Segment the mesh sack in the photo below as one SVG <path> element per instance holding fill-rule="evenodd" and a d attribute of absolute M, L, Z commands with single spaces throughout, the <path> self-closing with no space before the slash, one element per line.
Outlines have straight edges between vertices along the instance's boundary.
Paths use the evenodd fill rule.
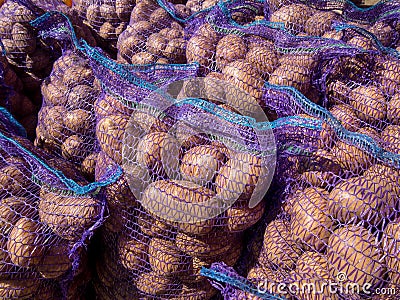
<path fill-rule="evenodd" d="M 77 52 L 69 51 L 65 51 L 61 57 L 55 61 L 51 75 L 42 84 L 43 104 L 39 114 L 39 123 L 36 129 L 36 136 L 35 145 L 36 145 L 73 163 L 82 171 L 89 180 L 94 181 L 94 166 L 98 151 L 95 140 L 95 113 L 94 104 L 99 97 L 101 88 L 97 82 L 87 59 Z"/>
<path fill-rule="evenodd" d="M 184 28 L 186 24 L 192 20 L 196 20 L 204 17 L 207 13 L 217 2 L 215 1 L 188 1 L 186 4 L 182 2 L 171 3 L 163 1 L 144 1 L 136 5 L 132 12 L 128 26 L 119 37 L 117 45 L 118 51 L 118 61 L 126 63 L 141 64 L 147 64 L 156 62 L 163 63 L 186 63 L 185 51 L 187 39 L 185 39 Z M 247 17 L 243 13 L 241 17 Z"/>
<path fill-rule="evenodd" d="M 35 148 L 31 142 L 24 138 L 12 135 L 8 129 L 0 135 L 1 151 L 1 193 L 1 241 L 0 294 L 3 299 L 79 299 L 82 288 L 89 280 L 87 267 L 85 246 L 93 232 L 101 223 L 104 206 L 104 201 L 99 200 L 96 189 L 113 181 L 115 174 L 107 173 L 104 181 L 89 185 L 77 169 L 68 162 L 51 156 L 42 150 Z"/>

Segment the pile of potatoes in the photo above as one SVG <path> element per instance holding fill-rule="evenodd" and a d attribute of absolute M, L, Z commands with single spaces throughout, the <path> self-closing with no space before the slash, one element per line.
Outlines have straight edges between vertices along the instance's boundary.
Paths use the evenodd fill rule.
<path fill-rule="evenodd" d="M 138 2 L 132 11 L 128 27 L 125 30 L 119 37 L 117 45 L 118 51 L 118 61 L 125 63 L 139 64 L 162 63 L 186 63 L 185 53 L 186 43 L 184 39 L 184 33 L 183 26 L 174 20 L 167 11 L 162 8 L 153 0 L 143 0 Z M 183 4 L 174 4 L 176 10 L 179 16 L 184 18 L 188 17 L 191 13 L 190 9 Z"/>
<path fill-rule="evenodd" d="M 3 80 L 4 84 L 8 89 L 2 89 L 0 97 L 0 105 L 6 108 L 21 124 L 26 130 L 29 138 L 33 139 L 35 135 L 35 130 L 37 122 L 37 113 L 38 109 L 37 106 L 40 103 L 32 103 L 30 99 L 23 93 L 23 85 L 21 81 L 4 56 L 0 56 L 0 67 L 3 71 Z"/>
<path fill-rule="evenodd" d="M 64 299 L 78 299 L 83 287 L 91 279 L 87 269 L 86 250 L 79 246 L 71 257 L 73 246 L 82 239 L 83 233 L 91 227 L 100 217 L 100 203 L 91 196 L 76 196 L 68 192 L 53 172 L 51 175 L 43 165 L 26 156 L 25 150 L 30 151 L 39 158 L 48 162 L 48 167 L 52 167 L 66 176 L 80 184 L 88 183 L 74 166 L 64 160 L 52 157 L 42 150 L 35 148 L 31 142 L 23 138 L 14 137 L 16 141 L 26 150 L 10 146 L 1 149 L 0 178 L 0 221 L 1 225 L 0 238 L 0 298 L 7 299 L 62 299 L 61 290 L 65 287 Z M 76 257 L 79 265 L 70 281 L 63 282 L 72 270 L 73 262 Z"/>
<path fill-rule="evenodd" d="M 94 181 L 94 170 L 97 153 L 95 150 L 95 126 L 96 122 L 94 104 L 100 93 L 100 87 L 97 80 L 95 80 L 93 72 L 86 60 L 73 52 L 68 51 L 54 63 L 53 70 L 49 78 L 44 81 L 41 88 L 43 96 L 43 105 L 39 113 L 39 121 L 36 131 L 36 136 L 35 145 L 58 155 L 75 164 L 90 181 Z"/>
<path fill-rule="evenodd" d="M 111 51 L 116 49 L 116 44 L 118 37 L 125 29 L 129 21 L 131 12 L 135 6 L 135 0 L 95 0 L 87 1 L 79 0 L 77 1 L 73 1 L 72 9 L 78 12 L 79 16 L 90 29 L 91 29 L 100 45 Z"/>
<path fill-rule="evenodd" d="M 237 150 L 218 141 L 211 140 L 207 135 L 193 133 L 193 129 L 184 123 L 176 123 L 168 117 L 159 120 L 150 111 L 143 109 L 134 110 L 125 106 L 110 95 L 106 95 L 103 99 L 99 99 L 96 108 L 98 120 L 96 134 L 101 149 L 96 166 L 96 179 L 99 180 L 111 166 L 122 165 L 125 169 L 123 176 L 116 182 L 107 186 L 105 190 L 109 211 L 109 216 L 105 222 L 102 235 L 112 254 L 106 258 L 111 260 L 108 271 L 99 266 L 98 270 L 99 290 L 104 290 L 106 286 L 113 286 L 112 274 L 126 274 L 127 278 L 133 278 L 134 287 L 122 282 L 124 291 L 135 288 L 141 296 L 152 296 L 158 299 L 180 299 L 187 296 L 202 294 L 201 299 L 210 299 L 215 292 L 203 277 L 199 276 L 200 266 L 209 266 L 212 262 L 223 261 L 233 267 L 243 250 L 241 233 L 259 221 L 264 213 L 266 205 L 264 200 L 253 208 L 249 208 L 249 201 L 258 181 L 265 177 L 267 172 L 260 158 L 252 154 Z M 223 213 L 195 222 L 179 222 L 170 217 L 179 211 L 171 211 L 169 217 L 162 218 L 156 211 L 168 214 L 168 207 L 177 203 L 193 203 L 190 214 L 198 215 L 202 213 L 200 206 L 194 204 L 208 203 L 215 198 L 229 199 L 236 196 L 237 201 Z M 131 142 L 129 151 L 123 148 L 124 137 Z"/>

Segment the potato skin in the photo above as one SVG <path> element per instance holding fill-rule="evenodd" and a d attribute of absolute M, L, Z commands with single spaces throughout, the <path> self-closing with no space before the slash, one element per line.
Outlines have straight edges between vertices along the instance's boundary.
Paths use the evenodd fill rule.
<path fill-rule="evenodd" d="M 27 218 L 20 218 L 15 225 L 9 236 L 7 244 L 7 249 L 10 254 L 11 261 L 16 265 L 22 267 L 30 267 L 38 265 L 43 258 L 45 247 L 45 236 L 42 225 L 36 221 L 31 220 Z"/>
<path fill-rule="evenodd" d="M 242 59 L 246 56 L 247 48 L 245 41 L 240 37 L 236 35 L 226 35 L 219 41 L 216 47 L 216 61 L 217 67 L 221 70 L 230 63 L 238 59 Z"/>
<path fill-rule="evenodd" d="M 82 237 L 83 232 L 93 225 L 99 216 L 100 212 L 100 204 L 94 199 L 88 196 L 80 197 L 58 195 L 54 193 L 47 193 L 40 198 L 39 205 L 39 219 L 52 229 L 54 233 L 64 239 L 75 241 Z"/>
<path fill-rule="evenodd" d="M 350 96 L 352 100 L 351 99 L 351 104 L 354 108 L 358 117 L 362 120 L 371 124 L 376 124 L 385 118 L 387 105 L 386 104 L 386 100 L 383 93 L 378 87 L 374 86 L 359 86 L 352 91 Z"/>

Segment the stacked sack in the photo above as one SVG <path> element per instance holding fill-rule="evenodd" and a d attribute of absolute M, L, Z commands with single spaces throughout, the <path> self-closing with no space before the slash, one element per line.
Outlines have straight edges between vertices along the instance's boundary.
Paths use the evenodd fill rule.
<path fill-rule="evenodd" d="M 247 149 L 245 144 L 238 148 L 240 144 L 229 133 L 250 143 L 252 139 L 246 135 L 247 128 L 231 122 L 241 115 L 236 114 L 234 106 L 225 106 L 216 100 L 216 104 L 198 100 L 198 104 L 211 105 L 221 114 L 217 116 L 189 103 L 181 106 L 175 106 L 155 93 L 146 100 L 158 99 L 152 106 L 143 101 L 139 104 L 107 89 L 104 97 L 96 106 L 97 123 L 96 134 L 101 149 L 96 166 L 96 179 L 100 178 L 110 166 L 123 165 L 124 175 L 115 183 L 105 188 L 109 212 L 102 231 L 102 236 L 104 251 L 98 259 L 96 267 L 97 272 L 96 291 L 102 299 L 135 297 L 139 298 L 146 297 L 157 299 L 182 299 L 186 297 L 197 299 L 209 299 L 217 292 L 199 272 L 202 266 L 208 266 L 213 262 L 222 260 L 233 267 L 243 250 L 242 233 L 256 223 L 264 213 L 266 202 L 262 201 L 250 209 L 249 202 L 258 183 L 265 180 L 270 171 L 264 157 Z M 219 139 L 207 133 L 199 133 L 194 129 L 204 123 L 208 125 L 208 130 L 215 128 L 221 130 Z M 190 90 L 181 92 L 164 87 L 174 95 L 179 94 L 184 100 L 189 95 L 194 96 L 191 87 L 198 87 L 197 82 L 183 87 Z M 240 199 L 230 207 L 223 208 L 223 201 Z M 172 105 L 163 113 L 159 113 L 164 104 Z M 209 218 L 195 219 L 210 212 Z M 223 115 L 231 115 L 231 121 L 224 120 Z M 258 104 L 253 98 L 248 106 Z M 125 83 L 125 89 L 131 88 Z"/>
<path fill-rule="evenodd" d="M 165 9 L 161 7 L 153 0 L 138 2 L 132 12 L 130 18 L 129 24 L 125 30 L 120 36 L 117 43 L 118 53 L 118 61 L 125 63 L 140 64 L 148 64 L 156 62 L 161 63 L 185 63 L 185 44 L 183 26 L 172 17 Z M 176 4 L 173 5 L 179 17 L 184 19 L 191 15 L 191 10 L 183 4 Z"/>
<path fill-rule="evenodd" d="M 35 129 L 37 121 L 37 117 L 36 114 L 37 108 L 23 93 L 23 86 L 22 82 L 14 71 L 9 64 L 3 55 L 0 59 L 0 69 L 3 73 L 2 78 L 2 93 L 0 99 L 0 105 L 10 111 L 12 115 L 16 117 L 19 122 L 23 125 L 27 132 L 30 139 L 34 139 L 33 138 L 35 134 Z"/>
<path fill-rule="evenodd" d="M 94 167 L 97 156 L 95 142 L 95 115 L 94 104 L 100 94 L 100 87 L 96 82 L 93 72 L 87 60 L 78 54 L 71 51 L 65 51 L 62 57 L 55 61 L 51 75 L 42 83 L 43 105 L 39 113 L 39 123 L 36 130 L 36 135 L 35 145 L 64 158 L 77 166 L 88 180 L 94 181 Z"/>
<path fill-rule="evenodd" d="M 90 1 L 73 1 L 72 9 L 76 11 L 85 24 L 89 26 L 97 39 L 98 43 L 106 49 L 115 53 L 116 47 L 116 42 L 119 36 L 124 30 L 128 24 L 131 12 L 135 5 L 135 0 L 92 0 Z"/>
<path fill-rule="evenodd" d="M 85 186 L 87 182 L 76 168 L 65 160 L 52 157 L 42 150 L 35 148 L 31 142 L 24 138 L 13 135 L 8 130 L 0 135 L 1 151 L 0 185 L 1 189 L 0 195 L 1 199 L 0 212 L 1 228 L 0 265 L 0 298 L 8 299 L 82 299 L 85 287 L 90 280 L 90 273 L 87 267 L 85 244 L 93 226 L 101 219 L 102 209 L 102 204 L 89 193 L 85 194 L 76 194 L 79 190 L 79 186 Z"/>

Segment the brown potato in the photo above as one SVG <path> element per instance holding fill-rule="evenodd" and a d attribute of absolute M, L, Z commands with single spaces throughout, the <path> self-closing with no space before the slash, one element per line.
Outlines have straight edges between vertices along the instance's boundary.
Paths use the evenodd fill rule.
<path fill-rule="evenodd" d="M 149 259 L 150 265 L 153 271 L 163 276 L 171 276 L 176 275 L 184 271 L 189 267 L 188 265 L 189 261 L 188 256 L 182 254 L 175 245 L 174 242 L 161 239 L 157 238 L 152 238 L 149 245 Z"/>
<path fill-rule="evenodd" d="M 125 129 L 129 121 L 129 117 L 124 116 L 120 115 L 111 115 L 104 118 L 99 121 L 96 127 L 96 135 L 98 140 L 100 144 L 101 149 L 117 163 L 120 164 L 122 163 L 122 143 L 125 132 Z"/>
<path fill-rule="evenodd" d="M 206 23 L 202 25 L 201 25 L 196 32 L 196 35 L 199 35 L 204 37 L 210 41 L 210 43 L 215 45 L 218 43 L 219 35 L 217 31 L 215 31 L 211 24 L 207 23 Z"/>
<path fill-rule="evenodd" d="M 31 186 L 30 177 L 29 175 L 24 173 L 22 168 L 21 168 L 16 165 L 10 165 L 0 169 L 0 183 L 1 195 L 16 196 L 22 196 L 26 193 L 25 189 L 30 186 Z"/>
<path fill-rule="evenodd" d="M 331 28 L 333 21 L 339 19 L 339 16 L 335 13 L 331 11 L 317 11 L 309 18 L 308 19 L 305 24 L 305 31 L 308 35 L 315 36 L 321 36 L 326 32 L 328 32 Z"/>
<path fill-rule="evenodd" d="M 166 176 L 168 171 L 173 174 L 178 171 L 179 167 L 178 162 L 180 146 L 177 140 L 171 135 L 165 132 L 153 132 L 144 136 L 139 142 L 136 155 L 136 162 L 141 166 L 145 167 L 155 174 L 162 176 Z"/>
<path fill-rule="evenodd" d="M 256 70 L 261 74 L 264 80 L 268 80 L 269 77 L 279 64 L 279 57 L 276 51 L 275 51 L 269 47 L 261 46 L 254 46 L 246 53 L 245 61 L 251 63 Z"/>
<path fill-rule="evenodd" d="M 128 37 L 121 40 L 123 36 L 122 34 L 120 37 L 117 45 L 118 51 L 118 55 L 124 59 L 130 62 L 130 58 L 136 53 L 140 52 L 141 50 L 142 44 L 146 42 L 146 37 L 142 36 L 138 34 L 134 33 Z"/>
<path fill-rule="evenodd" d="M 66 128 L 72 132 L 72 133 L 82 135 L 89 135 L 94 128 L 93 124 L 95 121 L 93 116 L 89 111 L 82 109 L 74 109 L 76 110 L 68 111 L 64 117 L 63 122 Z"/>
<path fill-rule="evenodd" d="M 171 40 L 170 40 L 167 45 L 163 51 L 163 55 L 169 59 L 172 63 L 176 63 L 181 64 L 186 62 L 185 51 L 186 41 L 182 38 L 176 38 Z"/>
<path fill-rule="evenodd" d="M 215 46 L 209 38 L 203 36 L 195 35 L 188 42 L 186 46 L 186 57 L 188 63 L 198 62 L 204 71 L 210 66 L 212 62 L 212 58 L 215 51 Z"/>
<path fill-rule="evenodd" d="M 104 98 L 100 98 L 96 100 L 94 107 L 95 111 L 95 114 L 97 118 L 101 119 L 104 117 L 112 115 L 131 115 L 132 111 L 131 109 L 126 106 L 120 101 L 116 99 L 109 95 L 105 95 Z"/>
<path fill-rule="evenodd" d="M 12 38 L 14 42 L 14 43 L 20 52 L 29 54 L 34 52 L 36 48 L 36 40 L 34 35 L 30 28 L 26 27 L 24 24 L 19 23 L 15 23 L 13 26 L 12 31 Z"/>
<path fill-rule="evenodd" d="M 249 201 L 257 185 L 259 180 L 265 177 L 267 170 L 262 164 L 262 160 L 258 157 L 248 153 L 237 153 L 230 158 L 220 169 L 215 181 L 216 190 L 217 194 L 223 199 L 231 201 L 240 200 Z"/>
<path fill-rule="evenodd" d="M 271 14 L 270 19 L 271 22 L 282 22 L 285 24 L 285 28 L 289 30 L 291 33 L 295 34 L 299 33 L 304 32 L 307 20 L 313 15 L 314 11 L 312 8 L 307 6 L 303 4 L 289 4 L 291 5 L 286 5 Z"/>
<path fill-rule="evenodd" d="M 99 26 L 99 23 L 103 21 L 102 20 L 100 10 L 100 6 L 99 6 L 95 4 L 92 4 L 88 6 L 86 12 L 86 18 L 90 25 L 95 26 Z"/>
<path fill-rule="evenodd" d="M 338 80 L 332 82 L 327 85 L 327 89 L 326 91 L 329 102 L 334 105 L 337 104 L 348 104 L 350 100 L 350 98 L 351 88 L 343 82 L 342 82 Z"/>
<path fill-rule="evenodd" d="M 357 117 L 355 112 L 352 107 L 348 105 L 340 104 L 341 105 L 336 105 L 329 109 L 333 116 L 340 121 L 344 128 L 351 131 L 355 131 L 359 130 L 361 126 L 360 121 Z"/>
<path fill-rule="evenodd" d="M 263 249 L 260 255 L 265 257 L 266 261 L 277 267 L 289 270 L 294 268 L 297 260 L 300 255 L 301 249 L 297 246 L 295 242 L 292 238 L 289 225 L 286 221 L 282 220 L 275 220 L 267 225 L 264 235 Z"/>
<path fill-rule="evenodd" d="M 291 225 L 291 231 L 293 240 L 305 250 L 319 251 L 323 251 L 326 247 L 329 237 L 333 229 L 334 223 L 327 212 L 328 204 L 328 199 L 324 195 L 324 191 L 320 194 L 315 192 L 313 188 L 303 190 L 305 191 L 296 198 L 292 199 L 293 203 L 294 203 L 292 209 L 293 212 L 290 225 Z M 306 192 L 310 191 L 310 197 Z"/>
<path fill-rule="evenodd" d="M 116 13 L 117 15 L 121 21 L 129 21 L 130 15 L 133 8 L 134 8 L 135 2 L 134 0 L 117 0 L 115 1 Z"/>
<path fill-rule="evenodd" d="M 255 68 L 249 63 L 244 60 L 236 60 L 225 67 L 222 72 L 224 75 L 226 81 L 241 89 L 247 93 L 251 96 L 260 104 L 263 92 L 264 81 L 261 76 Z M 238 103 L 237 99 L 233 99 L 238 93 L 226 91 L 226 95 L 228 103 Z"/>
<path fill-rule="evenodd" d="M 388 178 L 382 178 L 380 181 L 362 177 L 354 177 L 339 184 L 332 190 L 329 196 L 329 205 L 328 209 L 333 218 L 345 223 L 362 220 L 368 223 L 368 226 L 377 225 L 392 214 L 393 207 L 396 207 L 396 203 L 398 202 L 390 185 L 387 184 Z"/>
<path fill-rule="evenodd" d="M 60 82 L 48 82 L 44 81 L 41 87 L 41 91 L 43 95 L 44 101 L 46 104 L 50 104 L 54 106 L 58 106 L 59 105 L 63 106 L 66 104 L 67 100 L 67 88 Z"/>
<path fill-rule="evenodd" d="M 15 279 L 1 280 L 0 283 L 0 299 L 33 299 L 37 292 L 39 288 L 40 281 L 36 279 L 24 278 L 19 278 Z"/>
<path fill-rule="evenodd" d="M 152 33 L 147 40 L 146 47 L 147 51 L 157 56 L 162 56 L 165 49 L 168 43 L 168 40 L 158 33 Z"/>
<path fill-rule="evenodd" d="M 373 44 L 372 39 L 368 37 L 357 35 L 350 39 L 347 43 L 350 45 L 367 50 L 372 50 L 375 48 Z"/>
<path fill-rule="evenodd" d="M 215 148 L 210 145 L 204 145 L 200 146 L 196 146 L 187 151 L 183 157 L 180 167 L 181 172 L 184 180 L 188 180 L 201 185 L 205 185 L 212 180 L 218 171 L 218 170 L 224 162 L 225 158 L 224 154 L 220 152 L 217 148 Z"/>
<path fill-rule="evenodd" d="M 264 213 L 265 209 L 265 201 L 261 202 L 254 207 L 250 208 L 247 201 L 237 201 L 236 203 L 227 209 L 226 213 L 227 223 L 227 227 L 230 232 L 240 232 L 245 230 L 249 228 L 258 222 L 262 217 Z"/>
<path fill-rule="evenodd" d="M 23 217 L 18 220 L 8 238 L 7 247 L 11 260 L 16 265 L 22 267 L 30 267 L 38 265 L 43 258 L 45 247 L 45 235 L 43 225 L 35 221 Z"/>
<path fill-rule="evenodd" d="M 62 238 L 73 241 L 79 240 L 82 236 L 83 232 L 93 225 L 99 216 L 100 212 L 100 204 L 93 198 L 86 196 L 64 196 L 49 192 L 40 198 L 39 205 L 39 214 L 40 220 L 52 229 L 54 233 L 55 233 Z"/>
<path fill-rule="evenodd" d="M 119 259 L 124 267 L 129 270 L 135 271 L 136 272 L 140 272 L 148 264 L 148 258 L 149 239 L 143 235 L 138 236 L 140 237 L 130 238 L 123 236 L 119 237 L 118 247 Z"/>
<path fill-rule="evenodd" d="M 136 22 L 145 20 L 147 21 L 149 17 L 152 13 L 158 6 L 154 2 L 150 3 L 146 3 L 142 1 L 137 3 L 135 7 L 133 9 L 130 16 L 130 24 L 136 23 Z"/>
<path fill-rule="evenodd" d="M 387 108 L 387 117 L 389 121 L 390 122 L 395 125 L 400 125 L 400 93 L 397 93 L 392 97 L 388 103 Z"/>
<path fill-rule="evenodd" d="M 343 283 L 344 287 L 346 283 L 357 283 L 360 288 L 367 283 L 374 287 L 380 283 L 385 272 L 385 267 L 382 258 L 382 250 L 378 245 L 374 236 L 364 228 L 359 226 L 349 225 L 338 228 L 330 237 L 328 243 L 328 249 L 326 254 L 328 261 L 329 270 L 332 277 L 336 278 L 339 272 L 344 273 L 347 278 Z"/>
<path fill-rule="evenodd" d="M 386 256 L 385 260 L 389 271 L 389 277 L 393 280 L 391 281 L 397 280 L 400 272 L 400 264 L 398 258 L 399 246 L 400 248 L 399 223 L 397 219 L 396 221 L 389 223 L 385 229 L 382 241 L 382 248 Z"/>
<path fill-rule="evenodd" d="M 105 22 L 100 26 L 98 34 L 99 34 L 99 36 L 105 40 L 110 40 L 116 37 L 116 28 L 109 22 Z"/>
<path fill-rule="evenodd" d="M 93 83 L 94 79 L 93 70 L 87 67 L 78 65 L 75 65 L 71 67 L 67 69 L 66 69 L 62 80 L 63 84 L 70 88 L 74 87 L 78 85 L 89 85 L 89 86 Z"/>
<path fill-rule="evenodd" d="M 230 63 L 236 60 L 245 58 L 246 53 L 247 51 L 247 47 L 245 41 L 241 37 L 236 35 L 231 34 L 223 37 L 218 43 L 216 47 L 216 62 L 218 69 L 222 70 Z"/>
<path fill-rule="evenodd" d="M 179 180 L 159 180 L 148 185 L 143 193 L 142 200 L 146 207 L 155 213 L 161 214 L 168 224 L 176 225 L 182 231 L 186 233 L 199 235 L 208 233 L 211 231 L 215 221 L 212 214 L 214 211 L 211 201 L 215 193 L 207 188 L 200 186 L 188 181 Z M 205 202 L 205 205 L 194 205 Z"/>
<path fill-rule="evenodd" d="M 379 76 L 378 81 L 383 90 L 388 96 L 392 96 L 398 92 L 400 88 L 400 64 L 398 60 L 387 60 L 380 64 L 377 73 Z"/>
<path fill-rule="evenodd" d="M 381 135 L 383 143 L 383 146 L 385 150 L 395 153 L 400 154 L 400 125 L 389 125 L 382 131 Z"/>
<path fill-rule="evenodd" d="M 72 262 L 69 257 L 69 251 L 70 249 L 68 243 L 65 241 L 61 241 L 51 246 L 46 252 L 44 256 L 40 263 L 38 264 L 37 269 L 43 278 L 49 279 L 53 278 L 57 278 L 61 276 L 67 272 L 72 266 Z"/>
<path fill-rule="evenodd" d="M 36 205 L 36 199 L 24 197 L 17 197 L 13 196 L 8 198 L 3 198 L 0 205 L 0 221 L 1 231 L 4 235 L 8 235 L 16 223 L 22 216 L 28 218 L 33 219 L 37 216 Z"/>
<path fill-rule="evenodd" d="M 74 162 L 81 162 L 87 154 L 88 150 L 88 146 L 82 138 L 77 135 L 71 135 L 71 136 L 67 138 L 64 142 L 61 147 L 62 155 L 66 160 Z"/>
<path fill-rule="evenodd" d="M 81 170 L 82 174 L 87 180 L 91 181 L 91 182 L 95 180 L 95 170 L 96 162 L 98 158 L 98 153 L 91 153 L 84 159 L 81 165 Z"/>
<path fill-rule="evenodd" d="M 142 65 L 147 64 L 151 64 L 155 62 L 155 58 L 151 53 L 145 52 L 140 52 L 135 54 L 134 54 L 131 59 L 131 63 L 134 64 L 138 64 Z"/>
<path fill-rule="evenodd" d="M 169 13 L 163 8 L 159 7 L 161 8 L 158 8 L 152 12 L 149 18 L 150 23 L 155 27 L 160 29 L 164 28 L 169 27 L 173 20 Z"/>
<path fill-rule="evenodd" d="M 353 89 L 350 95 L 351 100 L 351 104 L 354 108 L 358 117 L 362 120 L 371 124 L 375 124 L 384 119 L 386 115 L 386 111 L 387 105 L 384 95 L 378 87 L 374 86 L 360 86 L 354 89 Z"/>
<path fill-rule="evenodd" d="M 136 286 L 138 290 L 144 293 L 152 295 L 160 295 L 172 292 L 176 293 L 180 290 L 182 285 L 178 281 L 171 278 L 160 275 L 154 272 L 144 273 L 140 274 L 136 281 Z"/>
<path fill-rule="evenodd" d="M 363 173 L 363 177 L 373 180 L 373 181 L 379 183 L 377 184 L 382 183 L 382 180 L 384 180 L 385 184 L 391 188 L 395 194 L 396 195 L 400 195 L 400 172 L 398 169 L 382 164 L 374 164 Z"/>
<path fill-rule="evenodd" d="M 269 83 L 276 85 L 291 86 L 297 89 L 304 94 L 307 94 L 309 91 L 311 83 L 310 70 L 308 67 L 293 65 L 286 64 L 282 64 L 270 75 L 269 79 Z"/>

